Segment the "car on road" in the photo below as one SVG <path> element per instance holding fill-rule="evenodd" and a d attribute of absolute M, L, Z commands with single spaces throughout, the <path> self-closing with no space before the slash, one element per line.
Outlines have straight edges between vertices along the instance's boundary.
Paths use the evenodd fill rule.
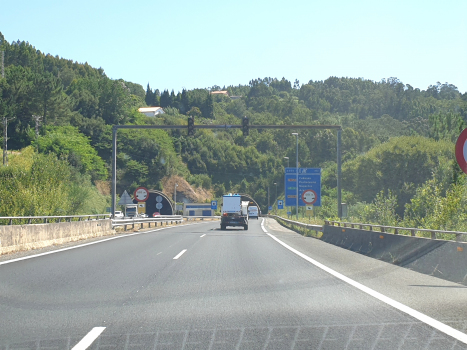
<path fill-rule="evenodd" d="M 259 213 L 258 207 L 256 206 L 251 206 L 249 207 L 248 208 L 248 215 L 250 218 L 254 218 L 258 219 Z"/>
<path fill-rule="evenodd" d="M 124 215 L 122 211 L 115 211 L 115 215 L 114 218 L 117 219 L 123 219 L 124 217 Z"/>
<path fill-rule="evenodd" d="M 161 212 L 154 212 L 152 215 L 154 217 L 162 215 L 159 213 Z"/>
<path fill-rule="evenodd" d="M 149 216 L 145 213 L 141 213 L 139 216 L 143 218 L 147 218 Z"/>

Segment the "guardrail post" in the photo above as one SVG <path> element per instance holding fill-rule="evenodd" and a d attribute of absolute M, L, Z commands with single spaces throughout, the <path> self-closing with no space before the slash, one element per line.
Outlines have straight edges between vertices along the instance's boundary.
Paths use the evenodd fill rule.
<path fill-rule="evenodd" d="M 395 228 L 394 230 L 394 234 L 397 235 L 399 234 L 398 229 L 399 228 Z"/>
<path fill-rule="evenodd" d="M 436 232 L 435 231 L 431 231 L 431 239 L 436 239 Z"/>
<path fill-rule="evenodd" d="M 373 226 L 371 225 L 368 226 L 369 230 L 369 231 L 373 231 Z"/>
<path fill-rule="evenodd" d="M 456 242 L 461 242 L 461 238 L 462 234 L 457 233 L 456 236 Z"/>
<path fill-rule="evenodd" d="M 414 237 L 416 234 L 415 229 L 411 229 L 410 232 L 411 232 L 411 236 Z"/>
<path fill-rule="evenodd" d="M 381 226 L 380 229 L 382 233 L 385 233 L 386 231 L 384 226 Z"/>

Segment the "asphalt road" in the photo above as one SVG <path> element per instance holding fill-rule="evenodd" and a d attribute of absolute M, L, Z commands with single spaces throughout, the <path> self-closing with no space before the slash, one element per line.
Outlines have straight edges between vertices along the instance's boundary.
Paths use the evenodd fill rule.
<path fill-rule="evenodd" d="M 467 349 L 467 345 L 339 279 L 287 249 L 264 231 L 331 268 L 389 297 L 462 331 L 466 328 L 467 314 L 461 304 L 467 297 L 464 287 L 371 259 L 316 240 L 296 235 L 269 219 L 262 230 L 261 220 L 250 220 L 249 230 L 235 229 L 220 231 L 218 222 L 206 222 L 156 230 L 117 238 L 65 251 L 0 265 L 0 349 L 71 349 L 92 333 L 95 339 L 88 349 Z"/>

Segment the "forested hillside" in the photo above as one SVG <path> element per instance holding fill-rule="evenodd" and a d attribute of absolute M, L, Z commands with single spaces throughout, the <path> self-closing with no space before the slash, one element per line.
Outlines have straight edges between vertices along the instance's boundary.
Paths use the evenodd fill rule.
<path fill-rule="evenodd" d="M 387 78 L 377 82 L 360 78 L 331 77 L 323 81 L 292 82 L 284 78 L 253 79 L 246 85 L 202 88 L 177 92 L 152 88 L 158 82 L 149 82 L 146 87 L 122 80 L 113 80 L 107 77 L 103 69 L 42 53 L 27 42 L 2 42 L 1 50 L 5 51 L 5 77 L 0 79 L 0 117 L 8 119 L 9 150 L 34 152 L 29 163 L 43 162 L 66 171 L 68 180 L 81 182 L 70 195 L 71 199 L 77 192 L 98 194 L 103 200 L 100 208 L 91 208 L 83 202 L 80 206 L 69 205 L 45 210 L 34 206 L 24 206 L 18 212 L 16 204 L 1 204 L 0 215 L 39 215 L 104 210 L 108 202 L 108 186 L 111 157 L 111 126 L 115 124 L 177 125 L 187 123 L 187 116 L 194 116 L 197 124 L 240 124 L 242 116 L 247 116 L 252 124 L 334 124 L 343 126 L 342 141 L 344 202 L 350 203 L 352 219 L 373 222 L 396 222 L 436 228 L 461 227 L 467 212 L 463 203 L 445 199 L 464 192 L 464 178 L 454 160 L 454 143 L 460 131 L 467 125 L 467 94 L 461 94 L 453 84 L 434 83 L 425 90 L 417 89 L 394 78 Z M 163 190 L 170 194 L 172 189 L 163 189 L 163 179 L 176 175 L 184 177 L 190 184 L 210 190 L 216 198 L 227 192 L 243 192 L 251 194 L 266 210 L 268 186 L 271 190 L 271 204 L 276 199 L 274 182 L 278 184 L 278 197 L 283 196 L 283 173 L 289 156 L 291 165 L 295 165 L 295 137 L 287 130 L 250 130 L 249 136 L 244 137 L 240 129 L 224 131 L 197 130 L 194 137 L 188 137 L 186 130 L 137 130 L 118 131 L 117 192 L 132 191 L 139 186 Z M 300 167 L 323 167 L 323 207 L 316 211 L 319 217 L 333 217 L 337 216 L 336 193 L 336 133 L 328 130 L 298 130 Z M 137 112 L 137 107 L 162 106 L 166 112 L 156 118 L 149 118 Z M 12 186 L 12 170 L 3 167 L 0 173 L 1 187 Z M 226 90 L 229 96 L 209 92 Z M 33 171 L 30 164 L 25 171 Z M 433 195 L 440 199 L 433 203 Z"/>

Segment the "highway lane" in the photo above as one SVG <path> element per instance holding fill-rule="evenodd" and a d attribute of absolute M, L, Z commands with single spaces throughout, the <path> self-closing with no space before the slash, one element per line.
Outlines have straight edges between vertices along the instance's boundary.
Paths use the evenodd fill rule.
<path fill-rule="evenodd" d="M 265 348 L 290 349 L 331 348 L 378 349 L 411 348 L 454 349 L 466 348 L 461 343 L 337 279 L 287 250 L 262 231 L 259 220 L 251 220 L 249 231 L 230 229 L 220 232 L 218 222 L 196 224 L 133 235 L 63 252 L 0 266 L 0 316 L 0 348 L 43 348 L 70 349 L 94 327 L 106 327 L 92 345 L 92 349 L 219 349 L 261 349 Z M 275 235 L 295 235 L 270 224 L 267 229 Z M 341 249 L 333 246 L 334 254 L 341 255 Z M 346 265 L 346 259 L 340 258 L 340 265 Z M 307 240 L 307 246 L 318 241 Z"/>

